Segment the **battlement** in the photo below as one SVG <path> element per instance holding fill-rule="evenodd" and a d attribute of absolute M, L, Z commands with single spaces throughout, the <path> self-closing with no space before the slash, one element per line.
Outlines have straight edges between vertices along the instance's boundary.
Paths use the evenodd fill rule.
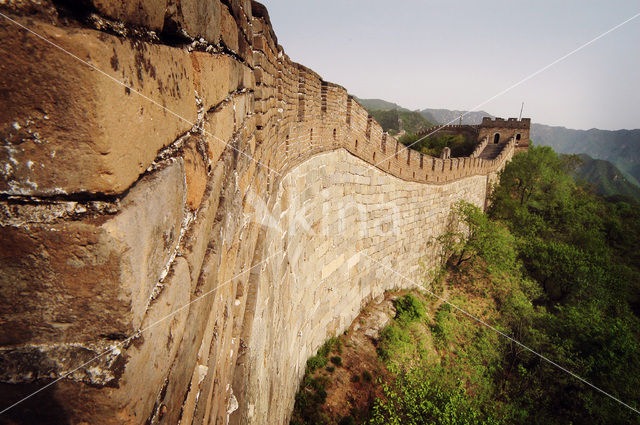
<path fill-rule="evenodd" d="M 480 127 L 489 127 L 510 128 L 514 128 L 529 129 L 531 121 L 531 118 L 523 118 L 519 120 L 516 118 L 508 118 L 507 120 L 500 118 L 483 117 Z"/>

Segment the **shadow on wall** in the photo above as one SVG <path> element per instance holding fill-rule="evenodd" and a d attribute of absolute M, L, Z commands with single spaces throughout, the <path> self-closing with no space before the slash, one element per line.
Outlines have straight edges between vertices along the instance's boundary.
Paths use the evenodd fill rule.
<path fill-rule="evenodd" d="M 56 383 L 32 396 L 20 404 L 20 408 L 11 409 L 4 413 L 0 417 L 0 424 L 12 425 L 17 424 L 65 425 L 70 425 L 71 422 L 65 409 L 65 405 L 68 406 L 72 400 L 66 397 L 61 397 L 60 393 L 59 383 Z M 12 384 L 0 383 L 0 392 L 3 405 L 3 409 L 42 389 L 48 382 L 39 380 L 31 384 L 22 384 L 17 387 Z"/>

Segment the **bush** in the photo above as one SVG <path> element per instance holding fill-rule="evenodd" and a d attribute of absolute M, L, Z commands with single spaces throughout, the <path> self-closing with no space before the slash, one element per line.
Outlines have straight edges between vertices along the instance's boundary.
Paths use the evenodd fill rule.
<path fill-rule="evenodd" d="M 337 366 L 342 366 L 342 358 L 339 356 L 334 356 L 330 358 L 331 362 Z"/>
<path fill-rule="evenodd" d="M 436 424 L 459 425 L 496 425 L 502 423 L 490 413 L 485 412 L 479 402 L 467 394 L 463 387 L 459 384 L 453 387 L 446 387 L 436 382 L 431 381 L 423 370 L 415 369 L 408 373 L 399 375 L 394 384 L 383 386 L 385 400 L 377 399 L 373 407 L 372 417 L 369 423 L 373 425 L 394 424 Z"/>
<path fill-rule="evenodd" d="M 398 326 L 399 325 L 394 324 L 385 328 L 381 333 L 380 342 L 378 348 L 378 355 L 385 361 L 389 361 L 391 358 L 391 354 L 393 351 L 412 343 L 411 337 L 408 332 Z"/>
<path fill-rule="evenodd" d="M 327 362 L 328 361 L 326 356 L 323 356 L 319 354 L 316 355 L 308 359 L 307 364 L 307 371 L 308 373 L 312 373 L 316 370 L 325 366 L 326 366 Z"/>
<path fill-rule="evenodd" d="M 370 382 L 372 381 L 372 377 L 371 373 L 367 370 L 364 370 L 362 373 L 362 377 L 365 382 Z"/>
<path fill-rule="evenodd" d="M 442 342 L 448 342 L 451 337 L 450 325 L 448 323 L 451 316 L 451 308 L 449 304 L 443 303 L 436 312 L 435 317 L 435 323 L 432 328 L 433 336 L 438 340 Z"/>
<path fill-rule="evenodd" d="M 327 378 L 323 377 L 313 378 L 308 375 L 303 379 L 302 387 L 296 395 L 294 409 L 291 422 L 293 424 L 327 424 L 330 422 L 321 411 L 321 406 L 326 400 L 327 395 L 326 390 Z"/>
<path fill-rule="evenodd" d="M 325 357 L 327 357 L 331 351 L 336 351 L 340 353 L 342 349 L 342 342 L 337 337 L 333 337 L 328 339 L 318 351 L 318 355 Z"/>
<path fill-rule="evenodd" d="M 408 294 L 403 297 L 395 300 L 394 303 L 396 310 L 396 320 L 404 324 L 419 320 L 424 316 L 425 310 L 421 301 L 411 294 Z"/>

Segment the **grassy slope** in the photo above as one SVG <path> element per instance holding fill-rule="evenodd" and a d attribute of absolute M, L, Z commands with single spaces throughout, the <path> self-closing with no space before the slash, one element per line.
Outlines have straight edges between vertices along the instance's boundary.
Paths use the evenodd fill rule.
<path fill-rule="evenodd" d="M 291 424 L 296 425 L 326 424 L 333 425 L 369 423 L 374 398 L 384 399 L 384 385 L 393 383 L 397 376 L 413 367 L 421 368 L 443 388 L 460 389 L 469 395 L 469 402 L 479 407 L 484 403 L 494 409 L 501 410 L 501 403 L 485 399 L 491 393 L 493 368 L 498 364 L 503 345 L 495 333 L 474 324 L 434 298 L 416 291 L 388 293 L 386 297 L 398 300 L 408 295 L 419 302 L 420 313 L 409 317 L 399 309 L 397 314 L 376 340 L 363 341 L 362 335 L 367 329 L 366 317 L 371 306 L 370 304 L 353 323 L 362 323 L 364 327 L 353 326 L 338 338 L 330 339 L 308 363 L 308 369 L 298 394 Z M 498 316 L 494 299 L 484 297 L 485 285 L 477 280 L 471 286 L 468 276 L 450 275 L 438 290 L 452 302 L 484 320 L 494 321 Z M 334 356 L 351 357 L 351 361 L 345 361 L 339 368 L 329 360 Z M 363 370 L 371 370 L 373 379 L 365 377 Z"/>

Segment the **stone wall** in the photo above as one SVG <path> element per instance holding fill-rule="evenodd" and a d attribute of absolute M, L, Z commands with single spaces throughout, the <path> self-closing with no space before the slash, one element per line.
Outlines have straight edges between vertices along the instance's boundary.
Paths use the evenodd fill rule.
<path fill-rule="evenodd" d="M 277 43 L 264 6 L 250 1 L 146 0 L 68 2 L 9 0 L 0 3 L 0 86 L 2 90 L 0 113 L 0 317 L 0 408 L 7 407 L 49 383 L 54 383 L 1 415 L 11 423 L 173 424 L 286 423 L 306 360 L 326 338 L 344 330 L 366 301 L 388 289 L 412 285 L 389 267 L 419 281 L 419 261 L 431 266 L 438 258 L 426 242 L 445 227 L 450 206 L 461 198 L 483 206 L 488 186 L 516 150 L 511 142 L 496 159 L 464 158 L 441 160 L 404 149 L 341 87 L 325 81 L 310 69 L 292 62 Z"/>

